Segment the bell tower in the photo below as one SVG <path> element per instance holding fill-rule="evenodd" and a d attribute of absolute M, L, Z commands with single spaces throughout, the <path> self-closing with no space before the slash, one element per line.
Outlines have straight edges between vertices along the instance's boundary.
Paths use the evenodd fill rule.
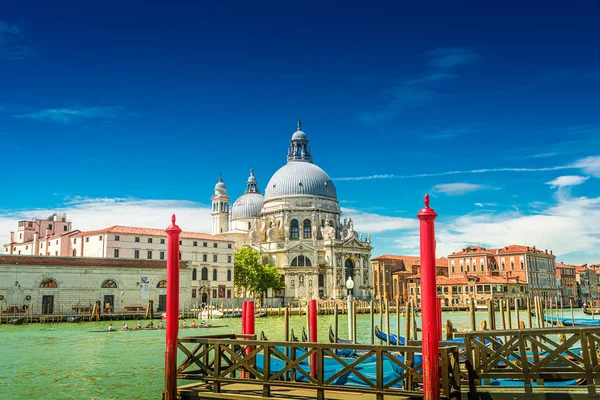
<path fill-rule="evenodd" d="M 229 231 L 229 202 L 230 198 L 226 192 L 226 187 L 221 175 L 214 189 L 214 194 L 211 198 L 212 202 L 212 234 L 215 235 Z"/>

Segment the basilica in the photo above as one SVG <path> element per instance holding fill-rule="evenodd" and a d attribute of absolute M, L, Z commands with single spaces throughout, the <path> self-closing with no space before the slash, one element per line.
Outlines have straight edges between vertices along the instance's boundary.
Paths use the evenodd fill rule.
<path fill-rule="evenodd" d="M 287 163 L 274 173 L 262 195 L 254 170 L 250 170 L 245 191 L 231 206 L 226 186 L 222 178 L 216 184 L 212 198 L 212 234 L 236 241 L 237 246 L 252 247 L 261 253 L 263 262 L 276 266 L 285 281 L 285 288 L 269 294 L 273 297 L 282 298 L 286 301 L 298 299 L 329 298 L 341 298 L 346 296 L 345 282 L 350 275 L 354 282 L 353 296 L 360 298 L 371 294 L 371 243 L 369 235 L 358 234 L 351 219 L 343 218 L 333 181 L 324 170 L 314 164 L 307 136 L 298 121 L 298 130 L 292 134 L 287 153 Z"/>

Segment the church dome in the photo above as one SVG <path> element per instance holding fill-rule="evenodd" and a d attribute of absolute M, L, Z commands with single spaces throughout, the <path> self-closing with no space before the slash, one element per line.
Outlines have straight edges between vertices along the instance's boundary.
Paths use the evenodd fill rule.
<path fill-rule="evenodd" d="M 301 122 L 298 120 L 298 127 L 296 132 L 292 136 L 288 150 L 287 164 L 280 168 L 271 178 L 267 186 L 265 193 L 265 199 L 284 196 L 309 195 L 337 199 L 336 189 L 331 179 L 326 172 L 312 162 L 312 157 L 306 134 L 301 129 Z"/>
<path fill-rule="evenodd" d="M 236 219 L 251 218 L 257 217 L 261 210 L 263 205 L 264 197 L 259 193 L 254 193 L 246 193 L 237 199 L 234 203 L 231 209 L 231 215 L 232 219 Z"/>
<path fill-rule="evenodd" d="M 248 179 L 245 193 L 235 201 L 232 207 L 231 212 L 232 219 L 251 218 L 258 216 L 262 208 L 264 197 L 261 195 L 257 185 L 257 181 L 252 168 Z"/>

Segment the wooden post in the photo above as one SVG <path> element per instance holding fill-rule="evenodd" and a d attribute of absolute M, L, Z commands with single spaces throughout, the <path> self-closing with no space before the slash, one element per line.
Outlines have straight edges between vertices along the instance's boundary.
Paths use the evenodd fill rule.
<path fill-rule="evenodd" d="M 574 326 L 574 318 L 573 305 L 572 298 L 569 299 L 570 307 L 572 322 L 572 326 Z"/>
<path fill-rule="evenodd" d="M 531 297 L 528 296 L 526 299 L 526 305 L 527 315 L 529 327 L 530 330 L 533 326 L 532 324 L 531 305 Z"/>
<path fill-rule="evenodd" d="M 372 346 L 374 343 L 375 338 L 374 321 L 374 301 L 372 300 L 370 300 L 370 326 L 371 339 L 370 341 Z"/>
<path fill-rule="evenodd" d="M 515 301 L 514 305 L 515 309 L 516 319 L 516 326 L 520 329 L 521 324 L 519 312 L 520 312 L 520 300 L 521 299 L 517 298 L 513 301 Z"/>
<path fill-rule="evenodd" d="M 511 306 L 511 302 L 509 297 L 506 301 L 506 307 L 508 323 L 508 329 L 511 330 L 512 330 L 512 323 Z"/>
<path fill-rule="evenodd" d="M 505 313 L 504 306 L 505 301 L 501 299 L 498 301 L 500 310 L 502 327 L 503 330 L 506 330 L 506 317 Z"/>
<path fill-rule="evenodd" d="M 454 339 L 454 334 L 452 321 L 449 318 L 446 322 L 446 340 L 450 340 Z"/>
<path fill-rule="evenodd" d="M 353 300 L 352 304 L 353 320 L 353 343 L 357 343 L 357 302 L 356 302 L 353 297 L 354 302 Z"/>
<path fill-rule="evenodd" d="M 409 300 L 406 303 L 406 319 L 405 334 L 405 338 L 407 342 L 411 339 L 411 312 L 412 304 Z"/>
<path fill-rule="evenodd" d="M 470 317 L 471 331 L 476 331 L 476 312 L 475 301 L 473 297 L 471 297 L 470 306 Z"/>
<path fill-rule="evenodd" d="M 290 338 L 289 333 L 289 327 L 290 311 L 289 307 L 286 307 L 284 310 L 284 337 L 286 342 L 289 342 Z"/>
<path fill-rule="evenodd" d="M 416 321 L 416 299 L 413 298 L 412 311 L 412 331 L 414 340 L 418 340 L 418 331 Z"/>
<path fill-rule="evenodd" d="M 480 330 L 482 331 L 487 330 L 487 322 L 485 319 L 481 321 L 480 326 Z"/>
<path fill-rule="evenodd" d="M 334 339 L 337 344 L 338 336 L 338 330 L 339 326 L 338 315 L 338 306 L 337 301 L 336 301 L 333 306 L 334 308 L 333 313 L 334 311 Z"/>
<path fill-rule="evenodd" d="M 398 339 L 398 343 L 396 344 L 400 345 L 401 330 L 400 313 L 400 299 L 401 298 L 397 297 L 396 304 L 396 313 L 397 325 L 396 330 Z"/>
<path fill-rule="evenodd" d="M 386 322 L 387 338 L 386 343 L 389 347 L 390 343 L 390 338 L 391 334 L 390 327 L 390 320 L 389 305 L 390 305 L 389 301 L 386 301 L 385 308 L 386 306 Z"/>
<path fill-rule="evenodd" d="M 492 299 L 488 300 L 488 318 L 489 324 L 488 324 L 490 329 L 493 330 L 495 329 L 495 313 L 493 301 Z"/>

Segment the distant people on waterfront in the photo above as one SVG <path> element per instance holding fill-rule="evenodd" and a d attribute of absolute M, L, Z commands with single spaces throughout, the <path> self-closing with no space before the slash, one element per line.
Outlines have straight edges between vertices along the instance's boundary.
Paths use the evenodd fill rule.
<path fill-rule="evenodd" d="M 163 323 L 164 322 L 160 321 L 157 328 L 159 329 L 163 329 L 164 327 Z"/>
<path fill-rule="evenodd" d="M 109 303 L 105 303 L 105 310 L 110 316 L 111 312 L 111 304 Z"/>
<path fill-rule="evenodd" d="M 197 327 L 195 320 L 192 320 L 191 327 L 193 328 Z"/>
<path fill-rule="evenodd" d="M 186 322 L 184 319 L 182 323 L 180 326 L 181 328 L 185 328 L 187 327 Z"/>
<path fill-rule="evenodd" d="M 126 323 L 124 323 L 122 327 L 122 330 L 129 330 L 128 324 Z"/>
<path fill-rule="evenodd" d="M 113 324 L 109 324 L 108 329 L 108 331 L 113 331 L 116 329 L 111 325 Z"/>
<path fill-rule="evenodd" d="M 142 325 L 140 321 L 139 320 L 135 327 L 136 330 L 140 330 L 142 329 Z"/>
<path fill-rule="evenodd" d="M 153 329 L 154 327 L 153 321 L 150 321 L 150 323 L 146 325 L 146 328 L 150 328 Z"/>

